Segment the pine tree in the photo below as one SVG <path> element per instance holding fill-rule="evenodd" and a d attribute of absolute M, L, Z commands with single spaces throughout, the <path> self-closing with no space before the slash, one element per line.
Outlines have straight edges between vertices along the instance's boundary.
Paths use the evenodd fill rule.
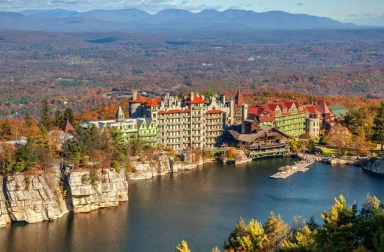
<path fill-rule="evenodd" d="M 47 101 L 48 100 L 44 100 L 42 104 L 41 115 L 40 121 L 39 123 L 41 128 L 42 126 L 44 130 L 48 131 L 50 128 L 50 122 L 49 109 L 49 105 Z"/>
<path fill-rule="evenodd" d="M 381 104 L 377 112 L 372 129 L 373 133 L 372 136 L 372 140 L 378 143 L 379 144 L 381 144 L 381 150 L 383 150 L 384 146 L 384 102 L 381 102 Z"/>
<path fill-rule="evenodd" d="M 235 249 L 240 247 L 242 245 L 238 242 L 241 238 L 242 237 L 247 236 L 247 226 L 245 223 L 243 218 L 241 217 L 240 217 L 234 229 L 231 233 L 225 245 L 225 248 L 228 249 Z"/>
<path fill-rule="evenodd" d="M 286 224 L 279 214 L 278 216 L 277 216 L 272 213 L 271 213 L 268 218 L 265 224 L 264 225 L 264 229 L 265 233 L 267 236 L 267 241 L 266 245 L 267 249 L 271 250 L 275 250 L 279 249 L 283 240 L 287 235 L 290 229 L 288 224 Z"/>
<path fill-rule="evenodd" d="M 324 220 L 324 224 L 320 232 L 320 243 L 323 247 L 321 248 L 324 250 L 328 250 L 332 249 L 335 251 L 352 251 L 355 240 L 356 235 L 356 231 L 354 227 L 356 220 L 356 210 L 355 206 L 348 207 L 345 198 L 341 195 L 337 198 L 335 198 L 335 204 L 326 212 L 321 214 L 322 219 Z"/>
<path fill-rule="evenodd" d="M 72 110 L 73 109 L 67 108 L 66 108 L 63 114 L 63 121 L 66 122 L 67 120 L 72 124 L 73 124 L 74 118 L 74 114 Z"/>
<path fill-rule="evenodd" d="M 283 240 L 282 244 L 282 248 L 283 250 L 292 251 L 316 251 L 317 245 L 316 237 L 317 235 L 317 230 L 311 230 L 308 226 L 304 226 L 304 227 L 297 230 L 293 232 L 287 237 Z"/>
<path fill-rule="evenodd" d="M 55 126 L 59 128 L 63 128 L 64 126 L 64 120 L 62 112 L 60 110 L 56 110 L 54 116 L 54 122 Z"/>

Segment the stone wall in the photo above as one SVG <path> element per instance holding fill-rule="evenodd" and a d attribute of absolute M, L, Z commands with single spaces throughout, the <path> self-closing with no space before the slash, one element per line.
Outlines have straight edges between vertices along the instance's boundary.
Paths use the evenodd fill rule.
<path fill-rule="evenodd" d="M 29 223 L 34 223 L 43 221 L 56 219 L 61 217 L 68 212 L 66 206 L 62 197 L 57 195 L 56 188 L 50 188 L 46 182 L 46 178 L 41 174 L 26 176 L 23 174 L 16 174 L 18 175 L 9 176 L 3 180 L 4 186 L 4 195 L 7 202 L 7 208 L 12 221 L 23 221 Z"/>
<path fill-rule="evenodd" d="M 70 196 L 73 212 L 77 213 L 82 212 L 89 212 L 96 209 L 117 206 L 120 201 L 128 201 L 128 184 L 123 169 L 118 173 L 113 169 L 104 169 L 100 170 L 94 170 L 93 172 L 87 171 L 73 171 L 67 178 L 67 186 Z"/>

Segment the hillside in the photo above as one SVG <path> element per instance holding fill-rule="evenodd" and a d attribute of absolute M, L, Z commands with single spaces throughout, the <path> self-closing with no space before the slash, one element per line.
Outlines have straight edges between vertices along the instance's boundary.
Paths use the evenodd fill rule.
<path fill-rule="evenodd" d="M 280 11 L 273 11 L 261 13 L 257 13 L 252 11 L 236 10 L 231 9 L 221 12 L 213 10 L 205 10 L 198 13 L 193 13 L 185 10 L 173 9 L 164 10 L 152 15 L 144 11 L 134 9 L 112 10 L 97 10 L 85 12 L 79 12 L 56 9 L 44 11 L 34 10 L 28 10 L 18 13 L 0 12 L 0 29 L 26 30 L 57 32 L 115 32 L 119 31 L 142 32 L 174 32 L 187 30 L 190 31 L 241 31 L 264 30 L 291 30 L 314 29 L 349 29 L 358 28 L 357 25 L 342 23 L 328 18 L 313 16 L 302 14 L 292 14 Z"/>

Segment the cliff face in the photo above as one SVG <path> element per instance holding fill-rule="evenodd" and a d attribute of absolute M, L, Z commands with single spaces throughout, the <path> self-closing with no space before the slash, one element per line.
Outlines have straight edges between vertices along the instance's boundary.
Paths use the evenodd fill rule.
<path fill-rule="evenodd" d="M 204 163 L 202 156 L 194 153 L 190 154 L 185 154 L 184 162 L 177 161 L 172 163 L 170 161 L 168 155 L 164 154 L 159 155 L 154 157 L 153 161 L 135 162 L 131 162 L 131 165 L 135 168 L 135 172 L 129 174 L 129 180 L 135 180 L 148 179 L 153 177 L 158 176 L 164 175 L 170 172 L 174 172 L 190 170 L 197 168 L 199 165 L 203 165 Z"/>
<path fill-rule="evenodd" d="M 364 165 L 363 169 L 376 173 L 383 175 L 384 175 L 384 160 L 382 159 L 371 159 Z"/>
<path fill-rule="evenodd" d="M 104 169 L 91 172 L 89 171 L 74 171 L 69 175 L 68 180 L 69 190 L 74 213 L 85 212 L 89 212 L 101 208 L 116 206 L 118 205 L 120 201 L 128 201 L 128 184 L 123 170 L 118 173 L 112 169 Z"/>
<path fill-rule="evenodd" d="M 132 166 L 137 170 L 129 175 L 129 179 L 134 180 L 146 179 L 161 175 L 164 175 L 171 171 L 169 159 L 167 155 L 159 155 L 154 161 L 148 162 L 150 161 L 144 162 L 132 162 Z"/>
<path fill-rule="evenodd" d="M 0 228 L 5 227 L 6 227 L 8 223 L 10 223 L 11 220 L 10 219 L 9 214 L 7 209 L 5 197 L 3 191 L 3 179 L 0 175 Z"/>
<path fill-rule="evenodd" d="M 56 188 L 50 188 L 46 182 L 46 180 L 42 174 L 36 175 L 26 176 L 22 174 L 11 176 L 9 176 L 3 181 L 4 185 L 4 195 L 7 200 L 7 206 L 10 217 L 14 221 L 24 221 L 28 223 L 34 223 L 49 220 L 57 219 L 67 213 L 68 211 L 60 193 L 56 195 Z"/>

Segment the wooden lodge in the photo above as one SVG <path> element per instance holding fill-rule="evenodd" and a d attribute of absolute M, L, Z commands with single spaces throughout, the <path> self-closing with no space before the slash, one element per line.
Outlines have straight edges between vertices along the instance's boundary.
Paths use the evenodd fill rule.
<path fill-rule="evenodd" d="M 230 146 L 241 148 L 245 148 L 249 150 L 249 157 L 253 158 L 257 158 L 275 156 L 283 155 L 289 153 L 289 146 L 288 142 L 289 136 L 286 134 L 273 127 L 268 126 L 260 127 L 258 131 L 254 133 L 242 134 L 234 130 L 229 130 L 224 134 L 223 139 L 225 145 Z"/>

